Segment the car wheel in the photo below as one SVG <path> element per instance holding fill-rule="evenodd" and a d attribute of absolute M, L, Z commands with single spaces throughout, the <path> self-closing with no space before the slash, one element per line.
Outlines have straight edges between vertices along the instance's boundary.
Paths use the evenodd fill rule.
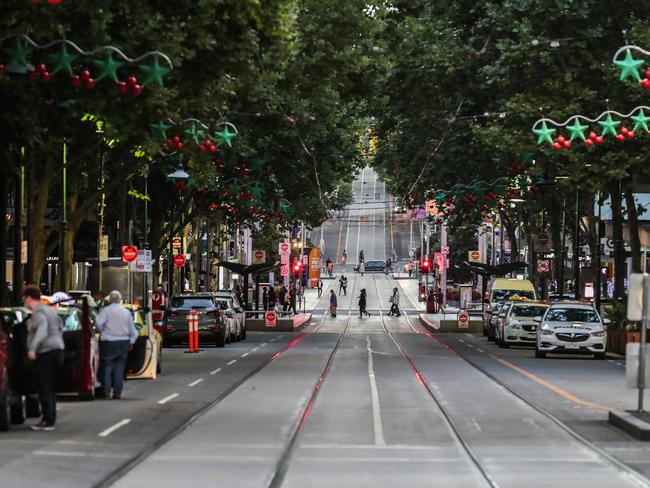
<path fill-rule="evenodd" d="M 22 396 L 17 396 L 14 400 L 9 406 L 10 414 L 10 420 L 11 424 L 17 425 L 24 424 L 25 422 L 24 402 L 23 401 Z"/>
<path fill-rule="evenodd" d="M 599 353 L 594 353 L 594 359 L 597 360 L 605 360 L 606 358 L 606 353 L 604 352 L 597 352 Z"/>
<path fill-rule="evenodd" d="M 546 358 L 546 353 L 537 349 L 535 351 L 535 357 L 538 358 Z"/>
<path fill-rule="evenodd" d="M 242 330 L 241 339 L 241 340 L 245 340 L 246 338 L 246 330 L 245 325 Z"/>
<path fill-rule="evenodd" d="M 9 406 L 9 395 L 8 391 L 0 392 L 0 431 L 8 431 L 10 428 L 12 422 L 11 413 Z"/>
<path fill-rule="evenodd" d="M 25 399 L 25 413 L 27 418 L 37 418 L 41 416 L 40 404 L 37 397 L 32 395 L 28 395 Z"/>
<path fill-rule="evenodd" d="M 224 333 L 224 335 L 217 338 L 216 345 L 218 347 L 224 347 L 226 344 L 226 336 L 229 335 Z"/>

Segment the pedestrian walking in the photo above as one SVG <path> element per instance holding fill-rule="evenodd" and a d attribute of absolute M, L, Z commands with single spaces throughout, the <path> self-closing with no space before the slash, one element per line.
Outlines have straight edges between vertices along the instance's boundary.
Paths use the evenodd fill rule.
<path fill-rule="evenodd" d="M 342 290 L 344 295 L 347 295 L 347 289 L 348 281 L 347 277 L 343 276 L 342 279 Z"/>
<path fill-rule="evenodd" d="M 341 295 L 344 289 L 344 282 L 346 279 L 344 275 L 340 275 L 342 276 L 339 279 L 339 287 L 338 294 Z"/>
<path fill-rule="evenodd" d="M 438 286 L 436 293 L 436 300 L 438 305 L 437 307 L 437 311 L 442 313 L 443 309 L 443 304 L 444 298 L 442 289 Z"/>
<path fill-rule="evenodd" d="M 406 270 L 408 273 L 408 277 L 411 278 L 413 273 L 414 265 L 411 259 L 405 266 Z"/>
<path fill-rule="evenodd" d="M 122 297 L 120 291 L 114 290 L 108 294 L 109 305 L 102 310 L 96 320 L 96 326 L 101 334 L 99 344 L 101 367 L 100 380 L 103 392 L 101 396 L 105 398 L 111 398 L 111 389 L 113 399 L 121 399 L 125 368 L 128 354 L 136 340 L 138 336 L 131 312 L 122 306 Z"/>
<path fill-rule="evenodd" d="M 366 288 L 362 289 L 361 288 L 360 295 L 358 298 L 359 314 L 359 318 L 363 318 L 364 315 L 368 316 L 369 318 L 370 314 L 369 314 L 366 309 L 367 305 L 367 293 L 365 289 Z"/>
<path fill-rule="evenodd" d="M 333 278 L 333 264 L 330 260 L 329 263 L 327 265 L 327 272 L 329 277 L 332 278 Z"/>
<path fill-rule="evenodd" d="M 330 290 L 330 315 L 331 319 L 336 317 L 337 303 L 337 298 L 336 294 L 334 290 Z"/>
<path fill-rule="evenodd" d="M 400 315 L 399 305 L 400 301 L 400 297 L 399 292 L 397 287 L 395 287 L 391 296 L 389 299 L 391 306 L 388 316 L 392 316 L 399 317 Z"/>
<path fill-rule="evenodd" d="M 278 294 L 278 305 L 282 310 L 286 311 L 286 305 L 285 300 L 287 291 L 286 287 L 282 286 L 279 291 Z"/>
<path fill-rule="evenodd" d="M 289 311 L 291 311 L 292 309 L 294 316 L 298 313 L 296 309 L 296 300 L 297 290 L 295 286 L 292 286 L 289 291 Z"/>
<path fill-rule="evenodd" d="M 342 264 L 345 265 L 347 261 L 347 257 L 346 250 L 344 250 L 342 256 Z"/>
<path fill-rule="evenodd" d="M 318 281 L 317 285 L 318 293 L 318 298 L 321 298 L 323 291 L 323 282 L 321 278 L 319 278 Z"/>
<path fill-rule="evenodd" d="M 266 287 L 263 287 L 262 300 L 263 310 L 266 311 L 268 310 L 268 306 L 269 300 L 267 289 Z"/>
<path fill-rule="evenodd" d="M 40 422 L 29 427 L 33 430 L 42 431 L 53 431 L 56 421 L 56 388 L 58 379 L 61 373 L 64 358 L 63 321 L 51 306 L 41 303 L 41 294 L 39 288 L 33 284 L 23 288 L 24 305 L 33 312 L 27 322 L 27 341 L 28 357 L 34 364 L 37 391 L 42 413 L 42 418 Z"/>
<path fill-rule="evenodd" d="M 268 308 L 269 310 L 273 310 L 275 308 L 276 304 L 276 294 L 275 290 L 273 286 L 270 286 L 268 292 Z"/>
<path fill-rule="evenodd" d="M 359 265 L 359 271 L 362 277 L 364 275 L 365 269 L 365 262 L 363 261 L 361 261 Z"/>
<path fill-rule="evenodd" d="M 359 256 L 359 263 L 365 262 L 365 259 L 364 252 L 365 251 L 361 250 Z"/>

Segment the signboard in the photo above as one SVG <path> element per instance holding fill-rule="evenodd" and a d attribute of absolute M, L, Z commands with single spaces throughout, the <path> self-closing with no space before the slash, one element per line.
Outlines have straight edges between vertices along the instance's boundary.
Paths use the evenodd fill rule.
<path fill-rule="evenodd" d="M 441 253 L 445 256 L 449 254 L 450 248 L 449 250 L 449 246 L 444 246 L 443 248 L 442 246 Z"/>
<path fill-rule="evenodd" d="M 22 239 L 21 244 L 20 263 L 22 264 L 26 264 L 28 260 L 28 241 Z"/>
<path fill-rule="evenodd" d="M 280 275 L 284 277 L 286 276 L 289 276 L 289 266 L 287 265 L 283 265 L 281 266 Z"/>
<path fill-rule="evenodd" d="M 551 245 L 551 239 L 549 235 L 545 233 L 541 233 L 536 236 L 534 243 L 536 252 L 547 252 L 551 251 L 552 246 Z"/>
<path fill-rule="evenodd" d="M 277 315 L 275 311 L 266 311 L 265 314 L 265 326 L 268 327 L 276 327 L 277 323 Z"/>
<path fill-rule="evenodd" d="M 439 273 L 443 272 L 445 268 L 445 260 L 446 262 L 445 255 L 442 253 L 435 253 L 434 256 L 435 264 Z"/>
<path fill-rule="evenodd" d="M 468 261 L 471 262 L 480 262 L 481 260 L 481 254 L 478 250 L 474 250 L 472 251 L 468 251 Z"/>
<path fill-rule="evenodd" d="M 551 265 L 550 264 L 550 260 L 546 259 L 538 259 L 537 262 L 536 268 L 538 273 L 546 273 L 550 272 Z"/>
<path fill-rule="evenodd" d="M 280 261 L 281 265 L 289 265 L 289 261 L 290 257 L 288 254 L 282 254 L 280 257 Z"/>
<path fill-rule="evenodd" d="M 280 255 L 290 253 L 290 247 L 289 243 L 284 242 L 280 242 L 278 247 L 279 251 L 278 251 Z"/>
<path fill-rule="evenodd" d="M 108 253 L 109 249 L 108 248 L 109 246 L 108 235 L 101 235 L 99 241 L 99 260 L 100 262 L 104 262 L 108 260 Z"/>
<path fill-rule="evenodd" d="M 175 256 L 174 254 L 173 262 L 175 267 L 182 267 L 185 265 L 186 259 L 184 254 L 176 254 Z"/>
<path fill-rule="evenodd" d="M 180 237 L 174 237 L 172 240 L 172 249 L 176 250 L 180 250 L 182 247 L 182 238 Z"/>
<path fill-rule="evenodd" d="M 152 272 L 152 250 L 137 250 L 137 258 L 135 264 L 135 271 L 140 272 Z"/>
<path fill-rule="evenodd" d="M 253 250 L 253 257 L 252 264 L 262 264 L 266 262 L 266 251 L 257 249 L 259 250 Z"/>
<path fill-rule="evenodd" d="M 469 314 L 464 310 L 460 310 L 457 315 L 458 328 L 469 328 L 469 324 L 470 320 Z"/>
<path fill-rule="evenodd" d="M 122 260 L 129 263 L 134 261 L 137 259 L 137 255 L 138 251 L 136 247 L 132 246 L 128 245 L 130 246 L 123 246 L 122 251 Z"/>

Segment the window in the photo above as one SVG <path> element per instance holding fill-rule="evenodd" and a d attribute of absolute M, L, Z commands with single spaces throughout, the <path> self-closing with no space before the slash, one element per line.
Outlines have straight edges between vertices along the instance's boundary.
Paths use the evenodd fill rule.
<path fill-rule="evenodd" d="M 63 314 L 60 314 L 64 323 L 63 332 L 77 331 L 82 329 L 80 318 L 78 313 L 74 310 L 70 310 Z"/>
<path fill-rule="evenodd" d="M 228 300 L 218 300 L 217 302 L 221 310 L 229 310 L 230 307 L 229 306 Z"/>
<path fill-rule="evenodd" d="M 591 309 L 575 308 L 550 308 L 545 318 L 546 321 L 569 322 L 575 322 L 598 323 L 599 319 L 598 315 L 595 310 Z"/>
<path fill-rule="evenodd" d="M 200 308 L 211 308 L 215 306 L 211 298 L 205 297 L 173 297 L 171 307 L 179 309 L 186 309 L 188 310 Z"/>
<path fill-rule="evenodd" d="M 527 305 L 526 306 L 518 305 L 513 308 L 511 316 L 516 317 L 530 317 L 541 316 L 546 312 L 547 307 Z"/>
<path fill-rule="evenodd" d="M 520 290 L 513 290 L 495 289 L 492 293 L 492 301 L 501 301 L 521 299 L 535 300 L 536 299 L 534 291 Z"/>

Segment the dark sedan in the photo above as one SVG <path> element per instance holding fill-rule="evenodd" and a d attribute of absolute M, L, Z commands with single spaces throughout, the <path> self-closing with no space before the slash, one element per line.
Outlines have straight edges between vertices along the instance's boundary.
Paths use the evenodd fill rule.
<path fill-rule="evenodd" d="M 364 272 L 379 272 L 388 273 L 387 264 L 386 266 L 386 261 L 380 260 L 373 260 L 365 262 L 365 267 Z M 359 264 L 354 269 L 355 271 L 359 272 Z"/>
<path fill-rule="evenodd" d="M 166 310 L 163 344 L 166 348 L 174 345 L 188 342 L 189 322 L 189 315 L 195 311 L 198 315 L 198 321 L 199 343 L 208 342 L 221 347 L 230 342 L 230 331 L 226 331 L 227 325 L 223 313 L 214 295 L 207 293 L 175 296 L 170 300 L 170 307 Z"/>

